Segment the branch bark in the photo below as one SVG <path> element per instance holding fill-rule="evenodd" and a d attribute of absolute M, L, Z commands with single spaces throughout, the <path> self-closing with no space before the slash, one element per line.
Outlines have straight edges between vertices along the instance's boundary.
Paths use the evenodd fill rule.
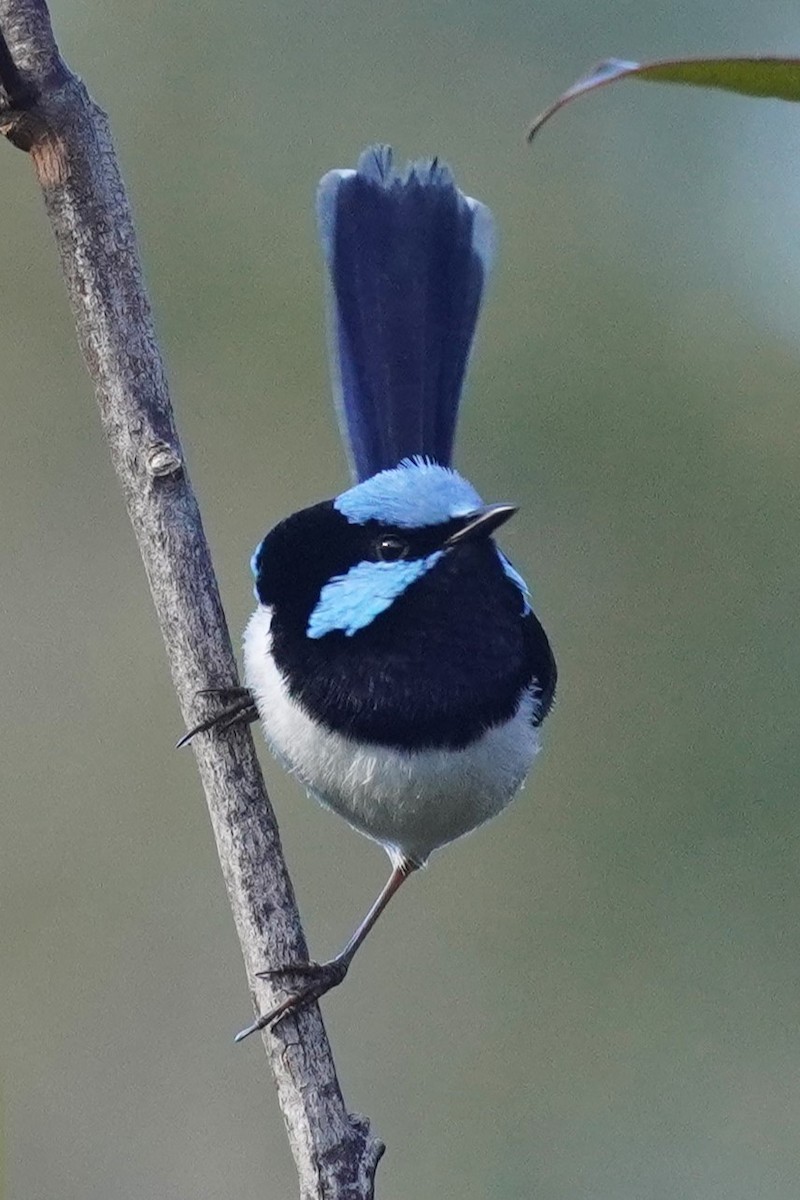
<path fill-rule="evenodd" d="M 200 688 L 236 685 L 236 665 L 198 507 L 187 474 L 142 276 L 132 219 L 105 116 L 60 57 L 44 0 L 0 0 L 0 131 L 32 157 L 58 248 L 81 348 L 96 390 L 101 419 L 145 566 L 184 720 L 197 721 L 196 694 Z M 248 729 L 196 738 L 194 748 L 256 1011 L 263 1011 L 279 999 L 272 984 L 255 975 L 269 965 L 307 959 L 306 945 L 273 814 Z M 346 1110 L 319 1010 L 313 1005 L 263 1036 L 298 1173 L 302 1200 L 371 1200 L 375 1170 L 384 1147 L 370 1132 L 369 1121 Z"/>

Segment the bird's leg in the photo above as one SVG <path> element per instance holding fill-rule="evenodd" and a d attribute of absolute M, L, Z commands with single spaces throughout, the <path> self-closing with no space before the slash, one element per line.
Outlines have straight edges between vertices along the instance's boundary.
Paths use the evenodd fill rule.
<path fill-rule="evenodd" d="M 315 962 L 292 964 L 258 972 L 259 978 L 275 978 L 286 975 L 294 975 L 306 978 L 310 981 L 298 991 L 293 993 L 236 1035 L 235 1041 L 240 1042 L 250 1035 L 271 1025 L 289 1013 L 295 1012 L 306 1004 L 318 999 L 343 981 L 353 958 L 391 899 L 411 873 L 418 868 L 419 864 L 410 859 L 403 857 L 396 863 L 386 884 L 344 948 L 335 958 L 321 964 Z"/>
<path fill-rule="evenodd" d="M 176 745 L 179 749 L 190 742 L 194 736 L 212 729 L 221 732 L 238 723 L 250 723 L 258 719 L 258 712 L 252 692 L 247 688 L 236 686 L 198 690 L 197 696 L 215 697 L 222 701 L 225 697 L 230 702 L 213 716 L 202 721 L 186 732 Z"/>

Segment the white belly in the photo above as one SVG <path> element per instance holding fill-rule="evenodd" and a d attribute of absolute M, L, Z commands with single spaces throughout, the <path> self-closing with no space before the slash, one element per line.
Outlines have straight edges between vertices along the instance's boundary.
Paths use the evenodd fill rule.
<path fill-rule="evenodd" d="M 245 678 L 256 700 L 267 741 L 278 758 L 320 802 L 342 815 L 357 830 L 382 844 L 393 858 L 403 855 L 422 864 L 435 849 L 467 833 L 504 809 L 522 784 L 539 749 L 539 730 L 533 725 L 534 695 L 527 692 L 512 720 L 491 729 L 464 749 L 407 751 L 360 743 L 321 727 L 291 698 L 271 653 L 271 609 L 260 605 L 250 620 L 244 638 Z"/>

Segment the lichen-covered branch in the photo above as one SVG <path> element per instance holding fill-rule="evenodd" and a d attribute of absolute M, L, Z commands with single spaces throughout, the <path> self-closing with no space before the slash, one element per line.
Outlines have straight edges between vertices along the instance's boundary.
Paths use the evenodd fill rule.
<path fill-rule="evenodd" d="M 195 722 L 197 690 L 237 683 L 235 661 L 196 500 L 188 478 L 142 276 L 132 219 L 105 116 L 60 57 L 44 0 L 0 0 L 0 131 L 33 160 L 57 244 L 83 355 L 95 386 L 101 418 L 148 577 L 184 720 Z M 305 959 L 307 952 L 292 889 L 282 854 L 277 829 L 248 730 L 196 738 L 195 751 L 254 1002 L 260 1012 L 278 1000 L 270 983 L 255 976 L 268 965 Z M 365 1200 L 373 1196 L 375 1169 L 383 1149 L 365 1119 L 347 1114 L 319 1011 L 314 1005 L 266 1034 L 264 1039 L 299 1176 L 301 1200 Z"/>

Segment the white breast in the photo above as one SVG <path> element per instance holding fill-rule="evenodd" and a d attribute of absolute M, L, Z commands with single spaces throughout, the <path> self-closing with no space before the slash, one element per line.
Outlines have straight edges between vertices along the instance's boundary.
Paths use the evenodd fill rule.
<path fill-rule="evenodd" d="M 271 609 L 260 605 L 252 616 L 244 636 L 245 678 L 255 698 L 267 741 L 278 758 L 320 802 L 342 815 L 355 829 L 384 845 L 392 858 L 404 855 L 422 864 L 435 849 L 467 833 L 501 811 L 508 804 L 522 784 L 539 749 L 539 731 L 533 724 L 536 701 L 532 692 L 526 693 L 511 720 L 491 729 L 465 749 L 406 751 L 357 742 L 319 726 L 290 695 L 271 654 Z"/>

